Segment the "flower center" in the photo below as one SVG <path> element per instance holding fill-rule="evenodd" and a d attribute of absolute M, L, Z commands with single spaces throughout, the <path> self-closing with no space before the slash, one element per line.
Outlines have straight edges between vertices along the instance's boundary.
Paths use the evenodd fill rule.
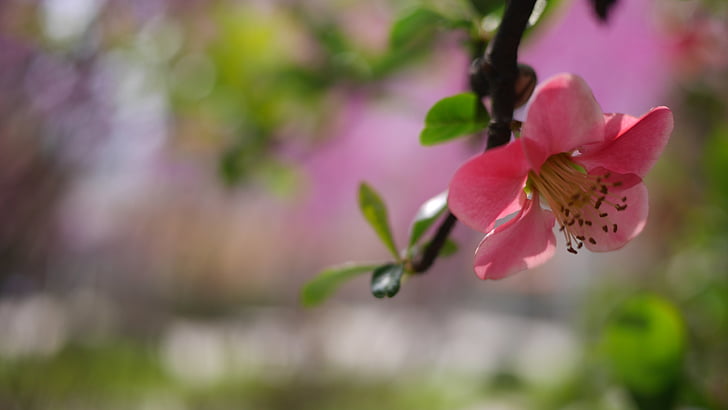
<path fill-rule="evenodd" d="M 568 251 L 576 254 L 586 240 L 595 246 L 597 242 L 592 233 L 601 226 L 601 230 L 608 234 L 618 232 L 618 225 L 610 221 L 608 212 L 610 207 L 619 212 L 627 209 L 627 196 L 620 197 L 610 192 L 610 188 L 622 186 L 622 181 L 612 181 L 610 172 L 600 175 L 589 175 L 585 169 L 572 160 L 570 154 L 562 153 L 550 156 L 542 166 L 539 174 L 533 171 L 529 172 L 527 186 L 545 199 L 555 216 L 560 226 L 560 231 L 564 233 Z"/>

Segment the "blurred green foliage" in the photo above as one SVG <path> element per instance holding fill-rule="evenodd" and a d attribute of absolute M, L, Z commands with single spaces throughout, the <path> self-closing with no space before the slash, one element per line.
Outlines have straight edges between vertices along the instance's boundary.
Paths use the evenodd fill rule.
<path fill-rule="evenodd" d="M 670 408 L 681 375 L 686 337 L 683 322 L 674 306 L 667 301 L 653 295 L 643 295 L 630 298 L 617 307 L 604 327 L 602 339 L 602 347 L 610 368 L 617 380 L 642 400 L 649 400 L 651 404 L 650 408 Z"/>

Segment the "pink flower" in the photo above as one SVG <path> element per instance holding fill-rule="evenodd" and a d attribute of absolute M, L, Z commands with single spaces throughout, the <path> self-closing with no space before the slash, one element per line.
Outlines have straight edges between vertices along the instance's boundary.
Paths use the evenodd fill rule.
<path fill-rule="evenodd" d="M 475 252 L 475 271 L 481 279 L 500 279 L 516 272 L 542 264 L 554 254 L 556 239 L 552 227 L 557 222 L 564 237 L 568 251 L 572 253 L 583 247 L 599 252 L 619 249 L 641 232 L 646 222 L 648 207 L 647 189 L 641 180 L 658 158 L 669 138 L 673 125 L 673 115 L 667 107 L 655 107 L 640 119 L 624 114 L 603 114 L 586 83 L 580 77 L 561 73 L 537 87 L 519 137 L 505 146 L 489 150 L 465 163 L 455 174 L 450 184 L 449 207 L 459 220 L 476 230 L 487 233 Z M 495 221 L 517 211 L 518 215 L 495 228 Z"/>

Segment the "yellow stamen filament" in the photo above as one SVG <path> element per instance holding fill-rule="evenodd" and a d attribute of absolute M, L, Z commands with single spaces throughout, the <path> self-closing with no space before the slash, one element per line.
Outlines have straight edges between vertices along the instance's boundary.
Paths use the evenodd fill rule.
<path fill-rule="evenodd" d="M 618 225 L 609 221 L 609 207 L 617 211 L 622 211 L 627 208 L 627 197 L 610 194 L 610 188 L 622 186 L 622 181 L 610 182 L 611 174 L 597 175 L 589 175 L 571 159 L 570 155 L 566 153 L 550 156 L 543 165 L 538 173 L 533 171 L 529 172 L 528 186 L 544 198 L 554 214 L 560 226 L 560 231 L 564 233 L 568 251 L 576 254 L 586 241 L 594 245 L 598 243 L 592 236 L 586 237 L 581 232 L 594 232 L 590 227 L 600 228 L 606 234 L 615 234 L 618 230 Z M 599 219 L 595 220 L 596 215 Z"/>

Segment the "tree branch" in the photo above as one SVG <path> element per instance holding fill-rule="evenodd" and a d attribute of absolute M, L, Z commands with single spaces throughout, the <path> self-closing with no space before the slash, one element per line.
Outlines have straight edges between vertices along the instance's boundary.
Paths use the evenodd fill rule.
<path fill-rule="evenodd" d="M 487 131 L 488 135 L 487 150 L 510 142 L 511 126 L 515 101 L 515 84 L 518 77 L 518 48 L 536 0 L 508 0 L 503 19 L 497 33 L 486 51 L 486 60 L 490 67 L 486 74 L 492 99 L 491 120 Z"/>
<path fill-rule="evenodd" d="M 487 89 L 492 98 L 491 121 L 487 130 L 488 137 L 486 150 L 507 144 L 511 135 L 511 126 L 516 95 L 515 86 L 518 75 L 518 48 L 536 0 L 507 0 L 507 5 L 500 26 L 493 40 L 486 51 L 484 64 L 489 67 L 483 73 L 487 81 Z M 411 262 L 411 270 L 415 273 L 424 273 L 432 266 L 457 221 L 456 217 L 449 210 L 447 215 L 438 228 L 432 240 L 423 251 L 420 258 Z M 472 90 L 479 95 L 484 94 L 479 90 Z M 471 76 L 471 89 L 474 87 Z"/>

